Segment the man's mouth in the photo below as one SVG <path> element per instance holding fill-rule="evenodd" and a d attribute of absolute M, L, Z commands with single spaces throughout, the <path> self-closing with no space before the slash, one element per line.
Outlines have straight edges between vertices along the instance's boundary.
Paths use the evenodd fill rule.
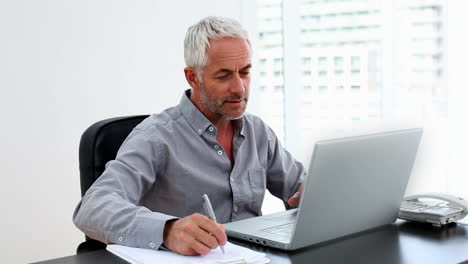
<path fill-rule="evenodd" d="M 238 100 L 227 100 L 224 102 L 232 105 L 238 105 L 242 104 L 242 102 L 246 99 L 240 99 Z"/>

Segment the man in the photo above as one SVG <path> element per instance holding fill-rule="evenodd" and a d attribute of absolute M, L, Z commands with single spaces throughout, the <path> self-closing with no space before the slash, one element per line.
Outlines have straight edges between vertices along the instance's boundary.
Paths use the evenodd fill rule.
<path fill-rule="evenodd" d="M 265 188 L 292 206 L 297 206 L 299 199 L 298 189 L 303 179 L 304 169 L 280 144 L 273 131 L 257 117 L 244 113 L 249 98 L 251 59 L 251 48 L 246 33 L 237 21 L 220 17 L 207 17 L 188 29 L 185 41 L 185 76 L 191 88 L 185 92 L 179 105 L 147 118 L 133 130 L 121 147 L 115 160 L 110 162 L 102 175 L 87 192 L 75 211 L 73 219 L 77 227 L 90 237 L 106 243 L 114 243 L 136 247 L 158 249 L 163 247 L 183 255 L 206 254 L 212 249 L 225 244 L 227 240 L 223 225 L 214 222 L 204 215 L 202 196 L 205 192 L 211 197 L 214 210 L 219 222 L 224 223 L 260 215 Z"/>

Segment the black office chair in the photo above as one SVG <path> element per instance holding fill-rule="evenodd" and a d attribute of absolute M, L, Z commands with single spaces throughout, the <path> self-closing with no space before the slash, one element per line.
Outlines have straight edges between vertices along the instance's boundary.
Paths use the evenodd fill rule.
<path fill-rule="evenodd" d="M 118 150 L 126 138 L 136 125 L 149 116 L 147 115 L 140 115 L 136 116 L 117 117 L 99 121 L 90 126 L 83 134 L 80 141 L 79 150 L 79 161 L 81 192 L 82 198 L 88 189 L 103 172 L 108 161 L 115 159 Z M 93 251 L 106 248 L 106 244 L 92 239 L 85 236 L 86 241 L 80 244 L 77 249 L 77 254 Z"/>

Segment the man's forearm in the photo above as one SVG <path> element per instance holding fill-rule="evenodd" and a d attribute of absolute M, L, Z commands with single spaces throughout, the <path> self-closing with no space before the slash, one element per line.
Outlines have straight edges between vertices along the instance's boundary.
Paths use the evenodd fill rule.
<path fill-rule="evenodd" d="M 166 221 L 177 217 L 151 211 L 147 208 L 140 206 L 136 206 L 127 201 L 115 193 L 104 190 L 94 190 L 86 195 L 77 207 L 73 216 L 73 220 L 76 226 L 88 236 L 92 238 L 108 244 L 112 243 L 142 248 L 157 249 L 161 246 L 163 239 L 164 228 Z"/>

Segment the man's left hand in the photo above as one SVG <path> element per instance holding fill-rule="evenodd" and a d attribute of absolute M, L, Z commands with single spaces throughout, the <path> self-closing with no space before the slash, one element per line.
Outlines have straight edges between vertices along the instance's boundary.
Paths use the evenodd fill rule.
<path fill-rule="evenodd" d="M 299 187 L 299 191 L 294 194 L 291 198 L 289 198 L 287 202 L 289 206 L 293 207 L 297 207 L 299 204 L 301 196 L 301 194 L 303 190 L 303 183 L 301 183 Z"/>
<path fill-rule="evenodd" d="M 301 193 L 300 192 L 296 192 L 287 202 L 289 206 L 293 207 L 297 207 L 299 204 L 300 199 L 301 195 Z"/>

